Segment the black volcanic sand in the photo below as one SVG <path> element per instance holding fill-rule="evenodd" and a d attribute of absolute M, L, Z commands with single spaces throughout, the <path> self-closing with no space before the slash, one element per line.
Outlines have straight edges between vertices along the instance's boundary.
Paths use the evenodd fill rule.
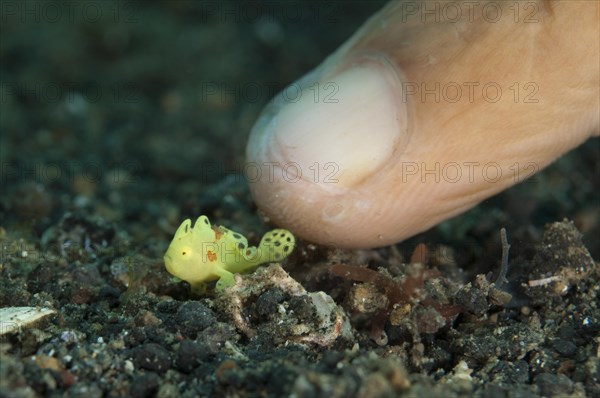
<path fill-rule="evenodd" d="M 429 397 L 600 397 L 600 269 L 593 259 L 600 255 L 598 199 L 598 140 L 588 142 L 531 179 L 481 204 L 476 208 L 425 233 L 389 248 L 358 251 L 335 250 L 301 241 L 282 267 L 310 292 L 324 291 L 335 303 L 320 294 L 292 294 L 284 287 L 295 282 L 274 266 L 244 276 L 237 292 L 194 296 L 185 282 L 175 280 L 165 271 L 162 257 L 180 221 L 205 214 L 213 221 L 245 234 L 253 244 L 271 227 L 263 223 L 240 172 L 247 135 L 260 110 L 274 94 L 319 63 L 381 5 L 369 2 L 335 3 L 219 3 L 195 1 L 143 2 L 36 2 L 2 1 L 0 36 L 1 82 L 0 307 L 38 306 L 54 309 L 57 314 L 0 339 L 0 397 L 86 396 L 344 397 L 424 396 Z M 499 230 L 505 226 L 511 246 L 505 283 L 500 279 L 502 250 Z M 334 313 L 321 318 L 314 298 Z M 235 313 L 232 302 L 243 296 Z M 343 318 L 345 327 L 331 326 Z"/>

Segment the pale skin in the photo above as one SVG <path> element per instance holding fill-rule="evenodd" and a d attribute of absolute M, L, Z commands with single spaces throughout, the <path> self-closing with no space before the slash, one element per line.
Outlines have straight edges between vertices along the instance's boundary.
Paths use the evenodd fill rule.
<path fill-rule="evenodd" d="M 390 2 L 315 70 L 299 81 L 300 87 L 329 89 L 337 103 L 306 95 L 301 101 L 291 102 L 281 98 L 265 110 L 252 131 L 247 150 L 248 161 L 265 168 L 260 178 L 249 178 L 251 190 L 258 205 L 271 221 L 310 241 L 348 248 L 378 247 L 401 241 L 471 208 L 487 198 L 525 179 L 600 132 L 600 60 L 599 1 L 568 1 L 490 2 L 464 2 L 430 1 Z M 463 16 L 456 20 L 458 10 Z"/>

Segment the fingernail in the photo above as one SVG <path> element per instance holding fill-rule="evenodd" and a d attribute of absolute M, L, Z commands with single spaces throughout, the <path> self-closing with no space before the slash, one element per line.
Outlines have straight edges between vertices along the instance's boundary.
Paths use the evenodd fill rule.
<path fill-rule="evenodd" d="M 356 60 L 349 65 L 329 72 L 315 71 L 280 93 L 263 113 L 252 130 L 248 147 L 248 157 L 278 163 L 278 167 L 287 167 L 286 171 L 294 173 L 296 178 L 321 185 L 332 184 L 337 188 L 349 188 L 363 183 L 403 149 L 408 139 L 406 103 L 402 103 L 401 88 L 401 78 L 395 68 L 382 57 L 369 56 Z"/>

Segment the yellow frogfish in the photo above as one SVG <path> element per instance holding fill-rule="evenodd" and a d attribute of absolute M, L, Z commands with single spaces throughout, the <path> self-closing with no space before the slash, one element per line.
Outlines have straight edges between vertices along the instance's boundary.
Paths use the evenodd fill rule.
<path fill-rule="evenodd" d="M 200 216 L 196 221 L 193 227 L 190 219 L 185 220 L 178 228 L 171 243 L 164 256 L 164 260 L 167 271 L 171 274 L 189 283 L 193 291 L 198 292 L 204 291 L 206 282 L 217 280 L 216 287 L 219 291 L 234 284 L 233 274 L 250 271 L 264 263 L 281 261 L 291 253 L 295 244 L 295 239 L 292 233 L 283 229 L 274 229 L 265 234 L 257 247 L 249 246 L 246 238 L 240 234 L 221 226 L 212 226 L 206 216 Z"/>

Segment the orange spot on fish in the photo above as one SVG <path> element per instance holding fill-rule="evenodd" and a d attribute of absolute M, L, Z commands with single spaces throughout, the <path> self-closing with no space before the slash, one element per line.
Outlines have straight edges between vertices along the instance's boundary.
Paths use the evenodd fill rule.
<path fill-rule="evenodd" d="M 219 241 L 223 234 L 223 231 L 218 227 L 213 226 L 211 227 L 215 233 L 215 241 Z"/>
<path fill-rule="evenodd" d="M 218 261 L 217 260 L 217 256 L 214 252 L 209 250 L 207 253 L 207 257 L 210 262 Z"/>

